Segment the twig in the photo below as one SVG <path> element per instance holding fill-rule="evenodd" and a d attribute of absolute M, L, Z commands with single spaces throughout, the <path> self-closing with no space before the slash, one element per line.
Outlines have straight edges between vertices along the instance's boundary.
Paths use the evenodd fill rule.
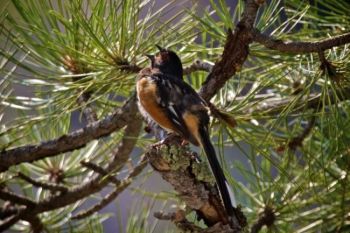
<path fill-rule="evenodd" d="M 14 204 L 24 205 L 30 207 L 36 206 L 37 203 L 28 198 L 14 193 L 9 191 L 5 191 L 4 189 L 0 189 L 0 199 L 4 200 L 9 201 Z"/>
<path fill-rule="evenodd" d="M 82 219 L 87 217 L 95 213 L 100 210 L 106 206 L 116 198 L 121 192 L 125 190 L 126 186 L 127 188 L 131 182 L 131 180 L 125 180 L 121 182 L 119 182 L 119 185 L 110 193 L 102 199 L 99 203 L 88 209 L 83 211 L 72 217 L 72 219 Z"/>
<path fill-rule="evenodd" d="M 172 212 L 168 213 L 158 212 L 156 212 L 152 215 L 156 218 L 162 220 L 171 220 L 171 221 L 175 219 L 176 213 Z"/>
<path fill-rule="evenodd" d="M 285 98 L 268 98 L 254 107 L 250 107 L 243 111 L 244 113 L 252 115 L 256 113 L 260 115 L 265 114 L 271 115 L 280 113 L 281 109 L 283 109 L 289 104 L 294 101 L 294 97 L 287 97 Z M 292 113 L 303 111 L 306 109 L 313 109 L 317 110 L 321 108 L 324 104 L 322 100 L 322 94 L 311 93 L 307 98 L 301 98 L 291 112 Z M 350 88 L 342 88 L 344 89 L 339 89 L 337 93 L 330 92 L 328 95 L 329 105 L 341 102 L 350 99 Z"/>
<path fill-rule="evenodd" d="M 115 183 L 117 185 L 114 191 L 101 200 L 99 203 L 88 209 L 83 211 L 72 217 L 72 219 L 82 219 L 91 215 L 95 213 L 103 208 L 111 202 L 122 192 L 131 184 L 132 178 L 140 174 L 142 171 L 147 165 L 145 156 L 143 156 L 137 165 L 128 176 L 127 178 L 117 184 Z"/>
<path fill-rule="evenodd" d="M 89 124 L 90 124 L 98 120 L 97 114 L 96 113 L 93 109 L 90 103 L 88 103 L 89 100 L 91 96 L 92 95 L 88 92 L 84 92 L 78 97 L 77 101 L 78 105 L 82 108 L 82 112 L 88 123 Z"/>
<path fill-rule="evenodd" d="M 108 173 L 106 170 L 99 166 L 93 163 L 84 161 L 79 162 L 85 167 L 86 167 L 98 173 L 106 179 L 107 179 L 112 183 L 118 186 L 121 182 L 114 176 Z"/>
<path fill-rule="evenodd" d="M 138 73 L 142 68 L 134 64 L 132 64 L 126 61 L 122 61 L 124 62 L 117 62 L 117 66 L 120 70 L 129 72 L 134 73 Z"/>
<path fill-rule="evenodd" d="M 40 233 L 42 232 L 44 227 L 43 224 L 40 219 L 37 215 L 34 215 L 29 217 L 25 219 L 23 219 L 29 222 L 31 226 L 31 232 L 36 233 Z"/>
<path fill-rule="evenodd" d="M 331 48 L 343 45 L 350 43 L 350 32 L 342 35 L 335 36 L 331 38 L 318 41 L 314 42 L 285 42 L 281 40 L 275 39 L 270 36 L 261 33 L 259 30 L 255 29 L 254 32 L 254 41 L 259 43 L 270 49 L 276 50 L 281 52 L 294 53 L 306 53 L 323 51 Z"/>
<path fill-rule="evenodd" d="M 275 222 L 276 218 L 274 211 L 271 207 L 266 206 L 264 210 L 259 217 L 257 221 L 257 222 L 254 223 L 251 229 L 251 233 L 257 233 L 261 230 L 263 226 L 265 226 L 269 227 Z"/>
<path fill-rule="evenodd" d="M 175 223 L 178 228 L 185 232 L 201 232 L 205 230 L 203 229 L 191 222 L 186 219 L 184 211 L 180 210 L 176 211 L 178 212 L 172 212 L 168 213 L 158 212 L 154 213 L 154 217 L 161 220 L 169 220 Z"/>
<path fill-rule="evenodd" d="M 204 71 L 211 72 L 213 67 L 213 65 L 207 62 L 202 61 L 198 59 L 191 64 L 191 65 L 187 67 L 185 67 L 183 71 L 184 75 L 189 74 L 196 71 Z"/>
<path fill-rule="evenodd" d="M 320 50 L 319 52 L 318 50 L 318 55 L 321 62 L 321 68 L 322 70 L 323 68 L 322 67 L 325 67 L 328 62 L 324 55 L 324 51 Z"/>
<path fill-rule="evenodd" d="M 35 180 L 30 177 L 29 177 L 24 174 L 20 172 L 16 175 L 20 178 L 37 187 L 40 187 L 44 189 L 50 190 L 56 192 L 54 191 L 67 192 L 68 190 L 68 188 L 59 184 L 47 183 L 42 182 L 38 181 Z"/>
<path fill-rule="evenodd" d="M 332 78 L 335 81 L 340 81 L 337 78 L 336 72 L 336 68 L 332 63 L 327 60 L 324 54 L 324 51 L 318 51 L 318 55 L 321 63 L 320 68 L 323 72 L 323 73 L 327 73 L 331 79 Z"/>
<path fill-rule="evenodd" d="M 135 95 L 128 99 L 123 106 L 112 114 L 99 121 L 93 123 L 81 129 L 75 131 L 71 133 L 52 140 L 46 141 L 39 144 L 22 146 L 12 149 L 0 151 L 0 172 L 6 170 L 11 166 L 26 162 L 30 162 L 52 156 L 84 147 L 90 141 L 110 134 L 111 133 L 122 128 L 127 124 L 134 121 L 138 118 L 138 114 Z"/>
<path fill-rule="evenodd" d="M 86 65 L 82 64 L 79 60 L 72 57 L 68 55 L 65 55 L 62 60 L 63 65 L 64 64 L 65 68 L 69 70 L 71 72 L 76 75 L 78 74 L 82 76 L 77 77 L 73 77 L 72 80 L 75 82 L 80 80 L 85 77 L 87 76 L 83 75 L 89 72 L 88 71 L 86 67 Z M 79 95 L 77 99 L 77 102 L 80 107 L 82 107 L 82 112 L 88 123 L 90 123 L 94 122 L 98 120 L 96 112 L 94 111 L 88 102 L 91 96 L 91 93 L 85 91 Z"/>
<path fill-rule="evenodd" d="M 14 215 L 18 213 L 18 208 L 13 205 L 10 201 L 5 201 L 7 202 L 4 202 L 2 207 L 0 209 L 0 220 L 3 220 Z"/>
<path fill-rule="evenodd" d="M 21 217 L 20 213 L 17 213 L 17 214 L 10 217 L 6 219 L 0 223 L 0 232 L 2 232 L 6 230 L 16 223 L 16 222 L 20 220 L 20 215 Z"/>
<path fill-rule="evenodd" d="M 147 165 L 148 164 L 147 162 L 147 158 L 145 154 L 143 155 L 142 155 L 139 161 L 135 167 L 131 170 L 127 178 L 128 179 L 132 179 L 134 177 L 138 176 L 143 170 Z"/>
<path fill-rule="evenodd" d="M 302 144 L 305 139 L 310 133 L 315 123 L 316 117 L 314 114 L 303 131 L 300 135 L 293 138 L 292 139 L 288 144 L 288 146 L 291 150 L 295 150 L 298 147 L 302 146 Z"/>

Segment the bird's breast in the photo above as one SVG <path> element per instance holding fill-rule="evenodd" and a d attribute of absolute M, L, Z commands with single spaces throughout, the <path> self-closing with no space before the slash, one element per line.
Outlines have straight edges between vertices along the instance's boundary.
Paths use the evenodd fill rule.
<path fill-rule="evenodd" d="M 137 94 L 139 102 L 143 109 L 143 110 L 147 112 L 150 117 L 162 127 L 167 130 L 171 132 L 176 132 L 176 129 L 168 118 L 166 112 L 160 104 L 161 100 L 159 96 L 158 88 L 156 82 L 150 77 L 144 77 L 139 79 L 137 83 Z"/>

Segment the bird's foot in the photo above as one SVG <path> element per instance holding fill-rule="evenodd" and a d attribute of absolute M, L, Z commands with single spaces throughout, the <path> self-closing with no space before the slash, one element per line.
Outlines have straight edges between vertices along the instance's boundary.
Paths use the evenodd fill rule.
<path fill-rule="evenodd" d="M 199 154 L 195 152 L 191 152 L 189 155 L 191 159 L 192 160 L 196 162 L 197 163 L 201 163 L 202 161 L 199 155 L 197 155 Z"/>
<path fill-rule="evenodd" d="M 182 140 L 181 144 L 179 145 L 184 146 L 190 145 L 188 144 L 190 143 L 186 140 Z"/>
<path fill-rule="evenodd" d="M 169 147 L 170 147 L 171 142 L 177 138 L 178 138 L 178 136 L 174 134 L 168 134 L 164 139 L 158 142 L 153 144 L 152 147 L 157 148 L 161 146 L 165 145 Z"/>

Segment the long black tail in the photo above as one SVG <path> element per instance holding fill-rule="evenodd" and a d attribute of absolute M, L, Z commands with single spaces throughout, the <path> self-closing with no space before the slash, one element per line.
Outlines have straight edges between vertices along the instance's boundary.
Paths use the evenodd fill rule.
<path fill-rule="evenodd" d="M 228 185 L 222 169 L 217 158 L 215 150 L 210 140 L 209 135 L 205 128 L 201 127 L 199 131 L 201 138 L 201 143 L 204 150 L 206 154 L 212 171 L 215 177 L 220 193 L 222 199 L 224 204 L 224 206 L 228 215 L 231 216 L 234 214 L 234 208 L 233 208 L 229 190 L 228 189 Z"/>

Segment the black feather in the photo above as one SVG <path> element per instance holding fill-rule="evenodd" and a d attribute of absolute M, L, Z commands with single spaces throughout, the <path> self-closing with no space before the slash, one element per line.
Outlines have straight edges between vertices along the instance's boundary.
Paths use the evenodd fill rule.
<path fill-rule="evenodd" d="M 208 159 L 210 166 L 211 169 L 213 173 L 220 192 L 220 194 L 224 204 L 224 206 L 228 215 L 231 216 L 234 214 L 234 208 L 231 201 L 230 193 L 226 184 L 226 179 L 222 169 L 218 160 L 216 154 L 215 150 L 210 140 L 209 135 L 205 127 L 200 127 L 199 132 L 201 139 L 201 143 L 204 150 Z"/>

